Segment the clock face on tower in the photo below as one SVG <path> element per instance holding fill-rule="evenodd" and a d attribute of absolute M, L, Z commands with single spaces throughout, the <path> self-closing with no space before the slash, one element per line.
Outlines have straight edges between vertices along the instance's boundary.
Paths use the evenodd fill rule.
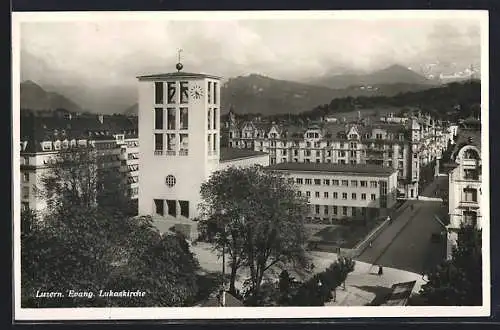
<path fill-rule="evenodd" d="M 195 98 L 196 99 L 200 99 L 203 95 L 203 90 L 201 86 L 194 84 L 190 89 L 190 93 L 191 97 Z"/>

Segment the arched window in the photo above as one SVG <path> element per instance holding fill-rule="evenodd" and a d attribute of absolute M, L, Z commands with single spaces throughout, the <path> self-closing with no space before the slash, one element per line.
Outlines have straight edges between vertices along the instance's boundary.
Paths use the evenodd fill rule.
<path fill-rule="evenodd" d="M 479 159 L 479 155 L 477 151 L 473 149 L 468 149 L 464 151 L 464 159 L 474 159 L 478 160 Z"/>

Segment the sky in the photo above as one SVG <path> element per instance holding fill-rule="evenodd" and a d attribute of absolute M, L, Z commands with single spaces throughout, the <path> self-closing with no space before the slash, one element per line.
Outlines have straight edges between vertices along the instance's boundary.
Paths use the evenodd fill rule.
<path fill-rule="evenodd" d="M 252 73 L 256 73 L 280 79 L 301 80 L 324 75 L 340 74 L 344 72 L 377 70 L 395 64 L 400 64 L 418 71 L 421 67 L 436 64 L 443 67 L 479 65 L 480 55 L 480 28 L 478 19 L 456 18 L 424 19 L 370 19 L 366 17 L 362 19 L 242 20 L 215 20 L 211 21 L 161 20 L 118 21 L 108 20 L 52 22 L 22 22 L 20 32 L 21 66 L 21 80 L 29 79 L 48 85 L 64 82 L 68 85 L 81 85 L 93 89 L 105 87 L 110 89 L 135 85 L 135 76 L 143 74 L 175 71 L 178 49 L 183 49 L 181 55 L 185 71 L 210 73 L 228 78 Z"/>

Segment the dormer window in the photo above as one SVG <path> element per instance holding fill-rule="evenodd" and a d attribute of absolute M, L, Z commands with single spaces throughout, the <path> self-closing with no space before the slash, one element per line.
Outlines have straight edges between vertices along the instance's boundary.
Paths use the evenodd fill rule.
<path fill-rule="evenodd" d="M 60 150 L 61 148 L 61 142 L 58 140 L 54 142 L 54 150 Z"/>
<path fill-rule="evenodd" d="M 69 144 L 68 140 L 64 140 L 63 142 L 62 140 L 62 147 L 63 149 L 67 149 L 69 145 Z"/>
<path fill-rule="evenodd" d="M 52 143 L 49 141 L 44 141 L 46 142 L 42 142 L 42 150 L 44 151 L 48 151 L 52 150 Z"/>
<path fill-rule="evenodd" d="M 77 144 L 75 139 L 72 139 L 70 142 L 70 147 L 75 147 L 76 145 Z"/>

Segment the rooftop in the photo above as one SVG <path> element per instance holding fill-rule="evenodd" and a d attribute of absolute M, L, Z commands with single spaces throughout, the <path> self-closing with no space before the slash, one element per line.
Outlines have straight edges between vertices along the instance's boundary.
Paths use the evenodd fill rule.
<path fill-rule="evenodd" d="M 268 155 L 268 154 L 263 152 L 246 149 L 230 148 L 220 148 L 220 160 L 221 162 L 225 162 L 229 161 L 243 158 L 247 158 L 259 156 Z"/>
<path fill-rule="evenodd" d="M 140 81 L 157 80 L 176 79 L 180 78 L 189 79 L 203 79 L 205 78 L 216 79 L 220 80 L 222 78 L 214 75 L 205 74 L 201 73 L 192 73 L 179 71 L 179 72 L 164 73 L 138 76 L 137 79 Z"/>
<path fill-rule="evenodd" d="M 451 154 L 453 160 L 461 148 L 467 145 L 472 145 L 476 147 L 481 151 L 481 131 L 476 129 L 469 129 L 459 128 L 456 141 L 454 145 L 453 150 Z"/>
<path fill-rule="evenodd" d="M 316 172 L 343 173 L 360 174 L 364 174 L 378 176 L 386 176 L 396 172 L 397 171 L 392 168 L 373 165 L 358 164 L 354 165 L 347 165 L 328 163 L 292 163 L 282 163 L 269 166 L 265 169 L 281 171 L 293 171 Z"/>

